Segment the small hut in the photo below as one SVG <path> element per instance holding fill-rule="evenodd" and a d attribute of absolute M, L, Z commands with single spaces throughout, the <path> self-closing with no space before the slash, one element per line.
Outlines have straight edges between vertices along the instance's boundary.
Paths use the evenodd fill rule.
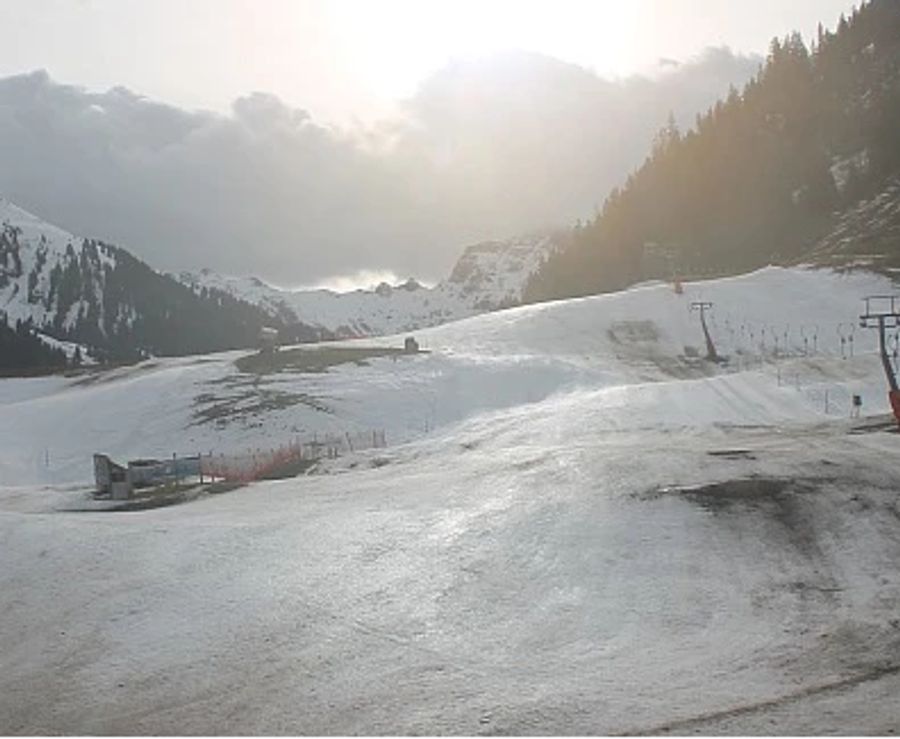
<path fill-rule="evenodd" d="M 126 468 L 113 462 L 106 454 L 93 454 L 96 489 L 100 495 L 108 495 L 115 499 L 126 499 L 131 496 L 133 487 Z"/>
<path fill-rule="evenodd" d="M 277 329 L 269 327 L 262 327 L 259 332 L 258 343 L 260 352 L 264 354 L 275 353 L 279 347 L 279 333 Z"/>

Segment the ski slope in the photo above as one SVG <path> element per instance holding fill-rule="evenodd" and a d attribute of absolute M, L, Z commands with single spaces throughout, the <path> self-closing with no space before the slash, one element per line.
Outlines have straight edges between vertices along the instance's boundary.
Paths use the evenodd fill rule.
<path fill-rule="evenodd" d="M 151 360 L 136 366 L 78 376 L 0 380 L 0 480 L 9 485 L 88 482 L 92 473 L 91 454 L 99 451 L 120 458 L 235 451 L 269 447 L 322 432 L 346 433 L 384 428 L 391 445 L 416 440 L 483 413 L 546 401 L 551 409 L 566 403 L 600 406 L 609 428 L 811 421 L 827 415 L 848 416 L 851 394 L 862 393 L 865 414 L 888 412 L 887 400 L 873 333 L 854 329 L 863 295 L 890 292 L 889 280 L 866 273 L 847 275 L 812 270 L 769 268 L 747 276 L 691 284 L 681 296 L 662 283 L 615 294 L 529 306 L 483 315 L 416 333 L 427 355 L 370 361 L 368 366 L 342 365 L 322 374 L 241 375 L 233 364 L 240 352 L 198 357 Z M 712 300 L 711 328 L 720 352 L 731 359 L 722 370 L 685 356 L 686 347 L 705 352 L 697 314 L 689 311 L 691 301 Z M 841 360 L 839 325 L 844 333 L 854 330 L 854 359 Z M 231 411 L 217 423 L 198 421 L 198 413 L 222 404 Z M 284 407 L 254 412 L 262 396 L 274 398 Z M 366 345 L 402 345 L 402 336 L 365 340 Z M 325 412 L 302 402 L 311 397 Z M 789 356 L 775 360 L 775 336 L 780 354 Z"/>
<path fill-rule="evenodd" d="M 890 292 L 891 284 L 876 275 L 767 269 L 747 276 L 687 285 L 681 297 L 664 285 L 483 315 L 416 334 L 428 354 L 343 366 L 317 375 L 281 374 L 260 377 L 252 392 L 304 392 L 327 403 L 327 413 L 298 403 L 222 425 L 190 425 L 198 396 L 248 393 L 229 355 L 160 361 L 92 376 L 0 380 L 0 610 L 0 725 L 6 733 L 250 733 L 335 734 L 888 733 L 900 729 L 895 697 L 900 684 L 900 509 L 896 434 L 850 433 L 849 396 L 861 392 L 866 415 L 883 414 L 888 408 L 873 337 L 856 332 L 853 358 L 842 359 L 837 324 L 853 324 L 863 294 Z M 289 434 L 375 426 L 386 428 L 392 447 L 336 460 L 317 475 L 264 483 L 175 507 L 132 513 L 67 512 L 89 472 L 89 453 L 100 449 L 125 457 L 189 448 L 261 445 Z M 733 359 L 720 369 L 686 356 L 704 343 L 690 300 L 712 300 L 719 350 Z M 750 352 L 763 328 L 788 325 L 792 357 Z M 800 328 L 818 324 L 817 352 L 803 356 Z M 37 445 L 51 448 L 49 466 Z"/>

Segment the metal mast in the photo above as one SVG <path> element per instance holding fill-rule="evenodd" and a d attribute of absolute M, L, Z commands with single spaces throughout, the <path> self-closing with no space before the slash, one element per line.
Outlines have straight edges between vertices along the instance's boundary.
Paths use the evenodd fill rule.
<path fill-rule="evenodd" d="M 887 350 L 886 329 L 900 327 L 900 296 L 892 295 L 875 295 L 864 298 L 865 308 L 864 314 L 860 316 L 860 327 L 865 328 L 878 328 L 879 347 L 882 363 L 889 387 L 889 401 L 895 418 L 900 426 L 900 388 Z"/>
<path fill-rule="evenodd" d="M 705 336 L 707 351 L 707 359 L 710 361 L 718 362 L 720 358 L 717 353 L 708 328 L 705 317 L 706 311 L 713 307 L 713 303 L 708 301 L 693 301 L 690 306 L 691 311 L 699 310 L 701 325 Z"/>

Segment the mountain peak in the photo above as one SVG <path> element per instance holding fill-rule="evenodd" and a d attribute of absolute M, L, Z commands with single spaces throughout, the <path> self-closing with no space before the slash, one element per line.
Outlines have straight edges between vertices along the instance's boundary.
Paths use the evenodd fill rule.
<path fill-rule="evenodd" d="M 175 278 L 196 291 L 212 287 L 260 307 L 274 317 L 285 317 L 342 337 L 381 335 L 423 328 L 520 303 L 525 284 L 544 259 L 559 245 L 552 235 L 536 235 L 505 240 L 481 242 L 464 250 L 450 276 L 433 287 L 426 287 L 411 277 L 395 286 L 383 281 L 374 288 L 341 293 L 323 289 L 303 290 L 284 290 L 267 284 L 254 277 L 227 277 L 206 269 L 197 273 L 182 273 Z"/>
<path fill-rule="evenodd" d="M 0 196 L 0 225 L 16 230 L 26 239 L 31 240 L 44 241 L 50 248 L 63 249 L 69 244 L 76 241 L 76 237 L 63 229 L 50 224 L 4 197 Z"/>

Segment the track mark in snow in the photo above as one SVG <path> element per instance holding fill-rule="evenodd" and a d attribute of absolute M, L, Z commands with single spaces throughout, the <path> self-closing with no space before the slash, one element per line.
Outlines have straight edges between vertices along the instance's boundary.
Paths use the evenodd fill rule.
<path fill-rule="evenodd" d="M 706 453 L 710 456 L 732 460 L 756 460 L 757 456 L 747 449 L 724 449 L 722 450 L 711 450 Z"/>
<path fill-rule="evenodd" d="M 700 714 L 696 716 L 643 729 L 620 732 L 624 736 L 647 735 L 657 735 L 667 733 L 682 733 L 690 729 L 697 729 L 708 723 L 742 717 L 764 712 L 820 695 L 830 693 L 838 693 L 848 689 L 892 675 L 900 674 L 900 665 L 895 664 L 874 668 L 853 676 L 812 686 L 768 700 L 722 710 Z"/>

